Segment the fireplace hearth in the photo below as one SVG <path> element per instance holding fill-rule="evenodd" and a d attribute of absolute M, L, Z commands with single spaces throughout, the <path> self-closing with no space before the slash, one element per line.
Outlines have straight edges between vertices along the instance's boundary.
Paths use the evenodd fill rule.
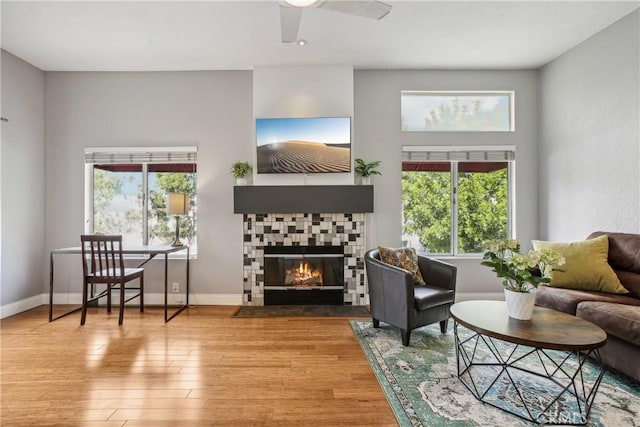
<path fill-rule="evenodd" d="M 344 305 L 344 251 L 343 246 L 275 246 L 264 248 L 264 305 L 282 305 L 297 304 L 314 305 L 318 304 L 329 305 Z"/>

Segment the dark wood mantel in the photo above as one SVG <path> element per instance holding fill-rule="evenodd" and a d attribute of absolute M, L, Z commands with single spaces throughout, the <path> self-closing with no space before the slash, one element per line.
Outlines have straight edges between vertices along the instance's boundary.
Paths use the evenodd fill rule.
<path fill-rule="evenodd" d="M 307 185 L 257 186 L 251 185 L 249 186 L 234 186 L 234 213 L 364 213 L 373 212 L 373 185 Z"/>

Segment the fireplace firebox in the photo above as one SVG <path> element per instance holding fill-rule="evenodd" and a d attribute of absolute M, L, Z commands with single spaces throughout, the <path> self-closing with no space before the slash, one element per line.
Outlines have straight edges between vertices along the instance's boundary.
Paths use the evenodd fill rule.
<path fill-rule="evenodd" d="M 264 250 L 264 305 L 344 305 L 344 251 L 343 246 L 266 246 Z"/>

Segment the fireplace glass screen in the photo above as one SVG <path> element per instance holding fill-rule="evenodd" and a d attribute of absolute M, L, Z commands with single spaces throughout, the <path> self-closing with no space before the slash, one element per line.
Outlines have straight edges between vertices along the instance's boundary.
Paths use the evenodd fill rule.
<path fill-rule="evenodd" d="M 344 258 L 342 246 L 287 246 L 283 247 L 265 248 L 265 279 L 264 286 L 274 288 L 308 287 L 315 288 L 343 288 L 344 282 Z"/>
<path fill-rule="evenodd" d="M 278 246 L 264 248 L 264 305 L 342 305 L 344 301 L 344 250 L 342 246 Z"/>
<path fill-rule="evenodd" d="M 278 289 L 303 288 L 343 289 L 344 281 L 343 247 L 301 247 L 285 247 L 265 248 L 265 288 Z"/>

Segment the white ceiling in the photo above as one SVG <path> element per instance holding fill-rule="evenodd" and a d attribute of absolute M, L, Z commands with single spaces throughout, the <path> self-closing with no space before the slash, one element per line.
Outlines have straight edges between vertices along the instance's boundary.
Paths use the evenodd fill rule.
<path fill-rule="evenodd" d="M 406 68 L 456 68 L 511 69 L 540 67 L 638 7 L 640 1 L 496 1 L 385 1 L 394 8 L 382 21 L 376 21 L 319 9 L 304 10 L 299 36 L 309 41 L 307 46 L 281 44 L 278 1 L 170 1 L 166 2 L 144 1 L 106 2 L 91 1 L 43 2 L 2 0 L 2 48 L 43 70 L 104 71 L 252 69 L 256 66 L 335 64 L 350 64 L 357 69 Z"/>

